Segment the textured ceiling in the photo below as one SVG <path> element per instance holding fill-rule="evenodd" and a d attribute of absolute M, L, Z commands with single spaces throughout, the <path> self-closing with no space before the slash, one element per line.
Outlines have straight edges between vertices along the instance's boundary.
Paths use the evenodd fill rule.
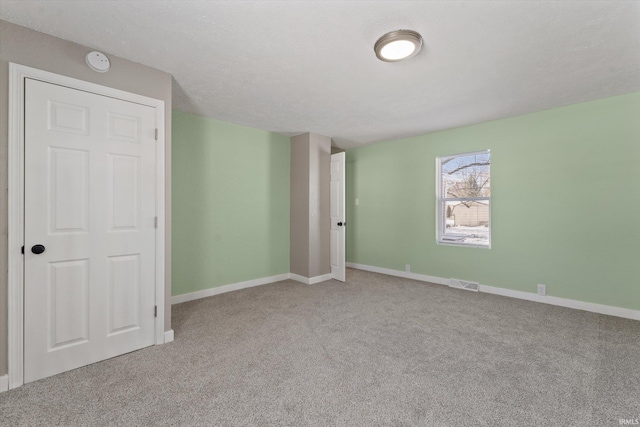
<path fill-rule="evenodd" d="M 0 18 L 171 73 L 174 77 L 173 105 L 176 109 L 239 124 L 291 135 L 309 131 L 332 137 L 337 145 L 345 148 L 502 118 L 574 103 L 640 90 L 640 2 L 606 1 L 272 1 L 0 1 Z M 372 47 L 382 33 L 406 27 L 422 33 L 425 43 L 421 54 L 405 62 L 388 64 L 377 60 Z"/>

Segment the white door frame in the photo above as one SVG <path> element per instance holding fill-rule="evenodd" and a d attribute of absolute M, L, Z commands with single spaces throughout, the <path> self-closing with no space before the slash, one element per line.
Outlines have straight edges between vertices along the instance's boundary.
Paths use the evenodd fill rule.
<path fill-rule="evenodd" d="M 155 303 L 157 307 L 157 317 L 155 321 L 155 344 L 164 344 L 165 273 L 164 275 L 165 257 L 165 132 L 164 101 L 151 98 L 16 64 L 10 62 L 9 66 L 8 155 L 8 366 L 9 388 L 13 389 L 22 385 L 24 380 L 24 360 L 23 356 L 24 334 L 23 316 L 24 312 L 24 266 L 22 250 L 24 243 L 24 107 L 25 79 L 30 78 L 67 87 L 149 106 L 155 108 L 158 132 L 156 156 L 156 214 L 158 218 L 158 226 L 156 230 L 155 273 Z"/>

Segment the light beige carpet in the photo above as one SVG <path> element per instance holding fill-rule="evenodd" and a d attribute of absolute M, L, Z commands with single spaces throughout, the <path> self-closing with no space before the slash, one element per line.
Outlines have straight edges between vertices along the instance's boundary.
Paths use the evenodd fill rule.
<path fill-rule="evenodd" d="M 149 348 L 43 380 L 0 394 L 0 424 L 9 426 L 30 425 L 91 425 L 326 426 L 572 426 L 616 426 L 620 419 L 640 419 L 640 322 L 490 295 L 474 293 L 356 270 L 348 270 L 347 283 L 331 281 L 309 286 L 289 280 L 173 306 L 174 343 Z"/>

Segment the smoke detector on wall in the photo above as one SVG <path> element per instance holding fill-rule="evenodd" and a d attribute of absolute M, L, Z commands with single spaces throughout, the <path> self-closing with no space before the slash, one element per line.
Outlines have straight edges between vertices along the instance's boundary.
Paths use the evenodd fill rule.
<path fill-rule="evenodd" d="M 94 71 L 102 73 L 107 73 L 110 69 L 110 61 L 105 54 L 97 51 L 92 51 L 86 55 L 86 62 L 89 67 Z"/>

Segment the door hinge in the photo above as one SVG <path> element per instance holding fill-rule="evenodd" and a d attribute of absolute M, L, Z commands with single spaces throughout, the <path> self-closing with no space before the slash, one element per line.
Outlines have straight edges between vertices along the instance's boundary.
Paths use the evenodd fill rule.
<path fill-rule="evenodd" d="M 23 245 L 21 248 L 21 253 L 24 255 L 25 252 L 24 251 L 25 247 Z"/>
<path fill-rule="evenodd" d="M 155 139 L 157 142 L 158 138 L 158 128 L 156 128 L 155 131 Z"/>
<path fill-rule="evenodd" d="M 157 317 L 157 307 L 158 309 L 157 305 L 155 306 L 154 307 L 154 317 Z"/>
<path fill-rule="evenodd" d="M 157 215 L 154 219 L 154 228 L 158 228 L 158 218 Z"/>

